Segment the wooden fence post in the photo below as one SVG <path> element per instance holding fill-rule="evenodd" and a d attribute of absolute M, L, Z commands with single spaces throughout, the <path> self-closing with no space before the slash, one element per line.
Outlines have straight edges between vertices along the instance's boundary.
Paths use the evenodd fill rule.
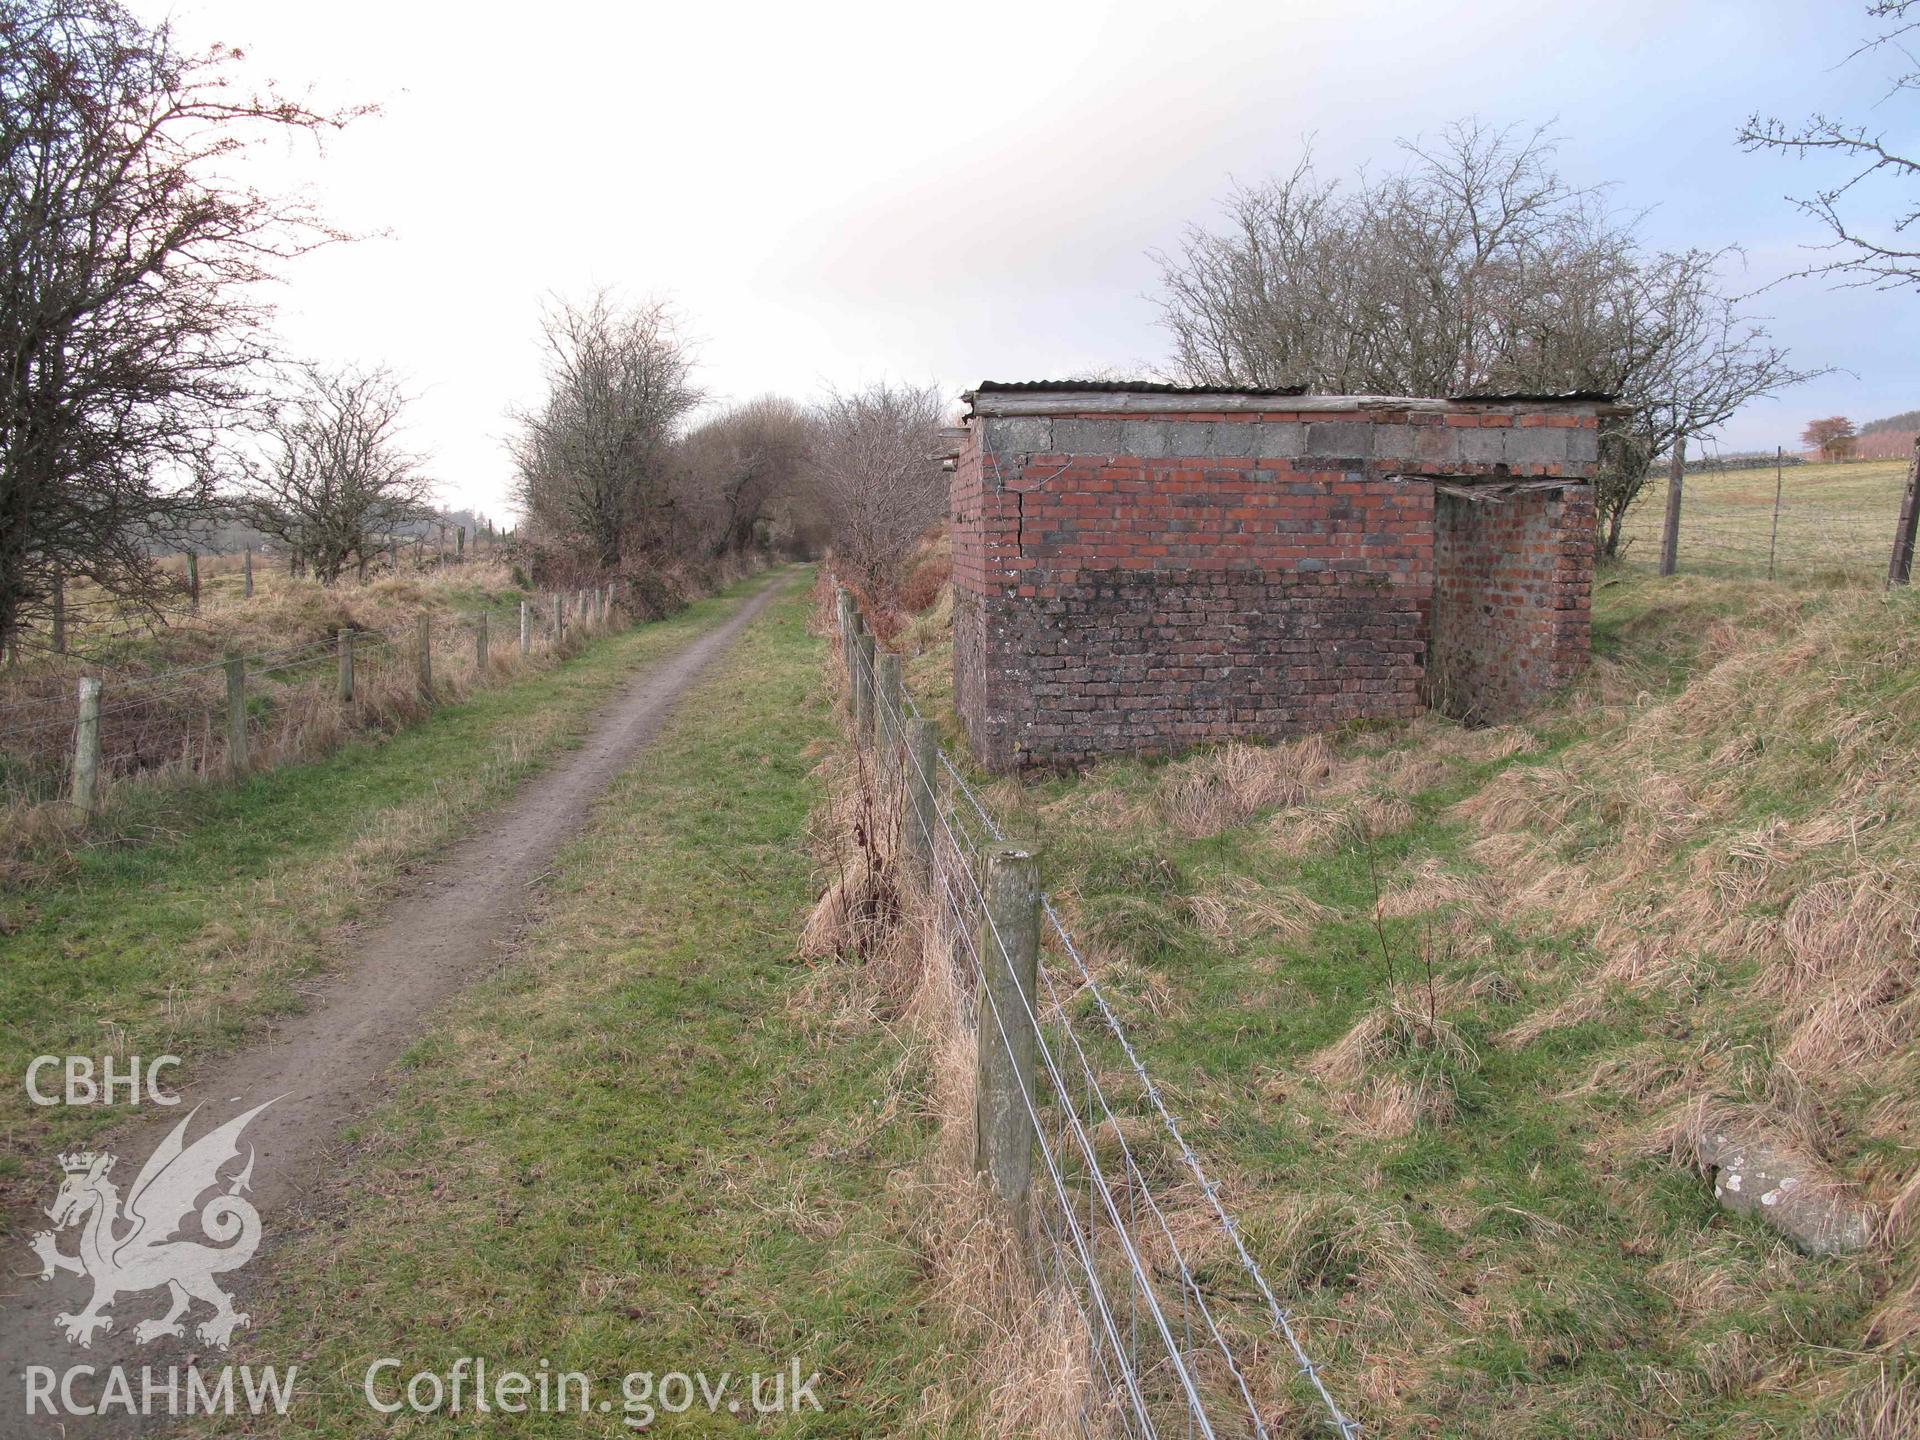
<path fill-rule="evenodd" d="M 476 630 L 476 666 L 483 679 L 489 666 L 489 616 L 483 612 L 479 615 Z"/>
<path fill-rule="evenodd" d="M 563 637 L 565 625 L 565 604 L 563 595 L 557 591 L 552 594 L 552 626 L 556 644 Z"/>
<path fill-rule="evenodd" d="M 1887 580 L 1888 586 L 1910 584 L 1916 544 L 1916 529 L 1920 527 L 1920 440 L 1917 440 L 1897 521 Z"/>
<path fill-rule="evenodd" d="M 520 603 L 519 652 L 522 657 L 526 657 L 530 651 L 530 601 L 524 600 Z"/>
<path fill-rule="evenodd" d="M 913 873 L 923 882 L 930 882 L 933 874 L 934 828 L 937 822 L 934 780 L 937 762 L 937 725 L 931 719 L 911 719 L 907 721 L 904 769 L 906 792 L 903 821 L 906 850 Z"/>
<path fill-rule="evenodd" d="M 457 527 L 456 563 L 464 563 L 466 548 L 466 526 Z"/>
<path fill-rule="evenodd" d="M 1775 565 L 1783 486 L 1783 447 L 1776 446 L 1776 484 L 1771 523 L 1767 577 L 1769 581 L 1775 580 Z"/>
<path fill-rule="evenodd" d="M 52 598 L 52 645 L 54 653 L 64 655 L 67 650 L 64 572 L 55 571 Z"/>
<path fill-rule="evenodd" d="M 92 814 L 97 806 L 100 745 L 101 682 L 97 678 L 84 677 L 79 680 L 72 785 L 72 802 L 85 814 Z"/>
<path fill-rule="evenodd" d="M 857 616 L 857 612 L 850 592 L 843 586 L 836 585 L 836 606 L 839 624 L 843 658 L 851 672 Z"/>
<path fill-rule="evenodd" d="M 238 776 L 246 765 L 247 755 L 246 701 L 245 690 L 245 662 L 241 656 L 230 656 L 224 661 L 228 707 L 228 772 L 230 776 Z"/>
<path fill-rule="evenodd" d="M 419 692 L 422 699 L 431 702 L 433 698 L 431 658 L 431 618 L 423 614 L 417 620 L 417 661 Z"/>
<path fill-rule="evenodd" d="M 869 633 L 862 631 L 857 634 L 852 664 L 854 697 L 855 738 L 858 743 L 867 744 L 871 740 L 874 712 L 874 637 Z"/>
<path fill-rule="evenodd" d="M 988 1178 L 1017 1233 L 1024 1237 L 1036 1131 L 1030 1103 L 1037 1097 L 1034 1070 L 1039 913 L 1038 862 L 1032 849 L 1003 843 L 990 848 L 984 895 L 986 908 L 976 936 L 981 968 L 977 1008 L 976 1169 Z"/>
<path fill-rule="evenodd" d="M 887 652 L 877 656 L 876 695 L 874 733 L 876 772 L 883 787 L 892 787 L 900 764 L 896 748 L 901 740 L 901 726 L 904 719 L 902 659 L 897 653 Z"/>
<path fill-rule="evenodd" d="M 340 627 L 337 632 L 338 668 L 338 699 L 343 705 L 353 701 L 355 687 L 354 676 L 353 631 L 348 627 Z"/>
<path fill-rule="evenodd" d="M 247 546 L 243 552 L 243 596 L 250 599 L 254 594 L 254 579 L 251 547 Z"/>
<path fill-rule="evenodd" d="M 200 588 L 197 552 L 189 549 L 186 553 L 186 565 L 191 611 L 197 615 L 200 601 Z"/>
<path fill-rule="evenodd" d="M 1662 576 L 1672 576 L 1676 571 L 1683 488 L 1685 445 L 1685 435 L 1675 437 L 1670 457 L 1670 473 L 1660 560 L 1658 573 Z"/>

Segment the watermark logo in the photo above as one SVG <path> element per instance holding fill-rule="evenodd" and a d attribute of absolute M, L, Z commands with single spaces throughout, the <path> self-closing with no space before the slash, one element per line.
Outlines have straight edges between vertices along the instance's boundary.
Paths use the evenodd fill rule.
<path fill-rule="evenodd" d="M 117 1095 L 124 1095 L 124 1103 L 137 1106 L 144 1101 L 168 1107 L 180 1105 L 180 1097 L 162 1088 L 161 1072 L 180 1066 L 178 1056 L 162 1055 L 143 1064 L 141 1056 L 132 1056 L 124 1065 L 114 1056 L 105 1056 L 98 1068 L 90 1056 L 39 1055 L 29 1064 L 24 1082 L 31 1102 L 41 1107 L 115 1105 Z"/>
<path fill-rule="evenodd" d="M 186 1135 L 198 1108 L 186 1116 L 150 1155 L 124 1196 L 112 1177 L 117 1158 L 109 1153 L 79 1152 L 58 1157 L 64 1180 L 46 1214 L 54 1226 L 31 1237 L 44 1282 L 64 1270 L 91 1279 L 94 1289 L 89 1303 L 77 1314 L 57 1314 L 55 1324 L 70 1343 L 90 1349 L 96 1334 L 109 1333 L 116 1321 L 106 1310 L 121 1298 L 164 1287 L 171 1302 L 164 1316 L 139 1321 L 132 1332 L 139 1343 L 185 1336 L 186 1320 L 197 1301 L 214 1311 L 193 1328 L 198 1340 L 225 1350 L 235 1329 L 250 1322 L 214 1278 L 247 1265 L 258 1248 L 262 1228 L 257 1210 L 246 1197 L 253 1171 L 253 1150 L 247 1146 L 245 1164 L 233 1172 L 246 1127 L 274 1101 L 269 1100 L 187 1144 Z M 78 1230 L 77 1249 L 70 1255 L 59 1248 L 58 1232 Z M 203 1241 L 180 1236 L 195 1214 Z M 224 1184 L 225 1189 L 200 1204 L 202 1194 Z"/>

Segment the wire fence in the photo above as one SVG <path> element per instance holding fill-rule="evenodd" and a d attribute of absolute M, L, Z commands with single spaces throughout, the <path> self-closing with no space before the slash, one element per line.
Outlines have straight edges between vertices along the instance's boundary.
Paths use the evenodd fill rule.
<path fill-rule="evenodd" d="M 237 550 L 182 550 L 153 561 L 157 586 L 135 598 L 101 589 L 82 578 L 53 576 L 47 593 L 19 608 L 8 644 L 35 653 L 67 655 L 81 653 L 68 642 L 73 631 L 85 629 L 89 640 L 110 643 L 161 629 L 218 631 L 218 627 L 201 614 L 202 589 L 212 591 L 223 578 L 249 598 L 254 594 L 254 575 L 282 569 L 299 578 L 311 569 L 296 550 L 244 546 Z M 357 564 L 347 566 L 338 578 L 366 585 L 378 579 L 415 575 L 510 558 L 515 551 L 511 532 L 441 524 L 438 532 L 376 540 Z M 29 633 L 50 637 L 52 645 L 27 639 Z"/>
<path fill-rule="evenodd" d="M 442 691 L 479 679 L 483 646 L 489 663 L 520 650 L 519 630 L 494 631 L 487 616 L 428 628 L 424 664 L 419 621 L 390 629 L 357 629 L 333 637 L 140 674 L 90 657 L 27 642 L 45 663 L 32 674 L 14 678 L 0 693 L 0 792 L 9 802 L 44 803 L 78 791 L 77 777 L 90 758 L 81 754 L 83 727 L 91 720 L 93 785 L 167 772 L 200 777 L 229 771 L 236 746 L 250 765 L 281 763 L 309 752 L 317 736 L 329 736 L 394 715 Z M 609 622 L 615 601 L 612 586 L 525 606 L 526 652 L 553 650 L 567 633 Z M 237 707 L 228 666 L 238 660 L 241 688 Z M 86 680 L 99 682 L 97 700 L 84 694 Z"/>
<path fill-rule="evenodd" d="M 987 899 L 988 869 L 1008 838 L 979 793 L 946 749 L 905 744 L 909 722 L 924 719 L 909 693 L 885 685 L 868 649 L 850 643 L 843 621 L 842 648 L 851 685 L 869 698 L 876 784 L 893 795 L 892 806 L 924 861 L 924 881 L 960 995 L 957 1022 L 1005 1054 L 1019 1080 L 1018 1108 L 1031 1125 L 1039 1167 L 1024 1222 L 1032 1254 L 1052 1293 L 1064 1297 L 1082 1332 L 1088 1382 L 1075 1419 L 1079 1434 L 1099 1437 L 1361 1435 L 1304 1345 L 1298 1324 L 1254 1258 L 1228 1203 L 1131 1039 L 1091 960 L 1051 895 L 1040 895 L 1042 946 L 1031 994 L 1010 974 L 1015 948 L 999 930 Z M 1004 968 L 1014 984 L 985 984 L 994 966 Z"/>
<path fill-rule="evenodd" d="M 1720 472 L 1689 472 L 1683 483 L 1676 570 L 1723 578 L 1870 583 L 1885 578 L 1907 473 L 1906 463 L 1890 461 L 1838 466 L 1772 467 Z M 1630 566 L 1653 569 L 1659 563 L 1669 487 L 1667 476 L 1651 477 L 1627 514 L 1621 533 L 1623 557 Z"/>

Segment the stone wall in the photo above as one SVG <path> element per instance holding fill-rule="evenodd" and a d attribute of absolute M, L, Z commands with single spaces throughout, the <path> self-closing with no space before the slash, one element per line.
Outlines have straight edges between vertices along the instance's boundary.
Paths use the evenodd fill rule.
<path fill-rule="evenodd" d="M 990 395 L 982 388 L 953 477 L 956 705 L 977 755 L 992 768 L 1072 765 L 1106 754 L 1169 754 L 1204 741 L 1297 734 L 1363 718 L 1405 718 L 1423 708 L 1437 599 L 1436 477 L 1509 485 L 1519 477 L 1584 476 L 1593 459 L 1595 410 L 1438 402 L 1208 397 Z M 1585 633 L 1563 619 L 1545 653 L 1528 637 L 1522 671 L 1495 679 L 1499 641 L 1473 635 L 1460 683 L 1506 702 L 1555 675 Z M 1448 635 L 1468 637 L 1472 596 L 1482 573 L 1504 598 L 1530 580 L 1478 555 L 1506 544 L 1507 532 L 1488 521 L 1487 543 L 1475 552 L 1458 524 L 1450 541 L 1472 571 L 1446 582 Z M 1581 557 L 1558 541 L 1548 574 L 1579 568 Z M 1547 529 L 1578 510 L 1578 499 L 1556 501 Z M 1119 404 L 1137 407 L 1120 415 L 1089 407 Z"/>

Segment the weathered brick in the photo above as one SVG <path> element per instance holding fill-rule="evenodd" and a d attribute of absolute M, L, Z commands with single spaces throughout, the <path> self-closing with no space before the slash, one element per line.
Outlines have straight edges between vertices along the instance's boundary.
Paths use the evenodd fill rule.
<path fill-rule="evenodd" d="M 1474 718 L 1499 718 L 1573 675 L 1586 656 L 1593 550 L 1591 488 L 1579 483 L 1492 500 L 1436 496 L 1431 477 L 1587 471 L 1592 420 L 1553 413 L 1414 410 L 1251 419 L 1208 411 L 1140 417 L 1002 417 L 976 423 L 954 472 L 955 702 L 975 749 L 992 767 L 1073 765 L 1109 753 L 1171 754 L 1200 741 L 1293 734 L 1359 719 L 1408 717 L 1433 700 Z M 1004 452 L 984 459 L 976 442 L 985 427 Z"/>

